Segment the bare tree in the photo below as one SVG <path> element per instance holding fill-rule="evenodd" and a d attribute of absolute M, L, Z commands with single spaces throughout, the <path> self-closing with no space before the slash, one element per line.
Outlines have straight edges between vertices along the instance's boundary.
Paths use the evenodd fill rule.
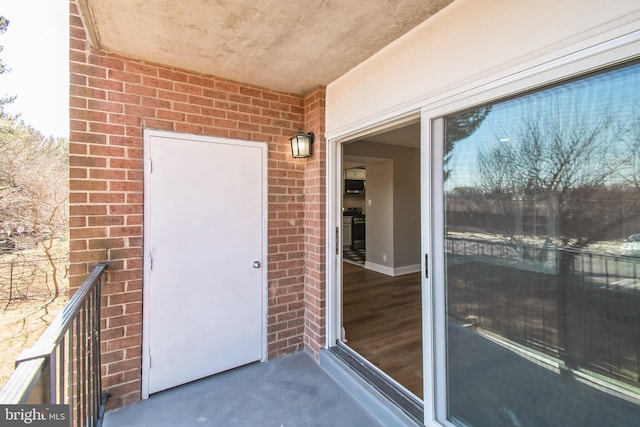
<path fill-rule="evenodd" d="M 4 105 L 12 103 L 16 99 L 15 95 L 13 96 L 9 96 L 5 95 L 5 96 L 0 97 L 0 116 L 5 116 Z M 6 17 L 0 15 L 0 36 L 6 32 L 10 22 Z M 9 72 L 10 70 L 0 57 L 0 75 Z M 4 47 L 0 44 L 0 51 L 1 53 Z"/>
<path fill-rule="evenodd" d="M 575 103 L 570 110 L 566 111 L 566 105 L 556 105 L 525 116 L 515 137 L 506 142 L 499 142 L 480 150 L 478 157 L 478 179 L 480 188 L 489 200 L 500 203 L 505 213 L 514 214 L 524 206 L 524 214 L 543 209 L 548 239 L 559 239 L 562 244 L 574 247 L 582 247 L 611 235 L 611 227 L 619 226 L 620 220 L 619 214 L 613 218 L 610 212 L 614 201 L 628 218 L 637 217 L 639 203 L 636 185 L 630 188 L 625 184 L 630 180 L 637 180 L 637 149 L 640 142 L 631 138 L 632 133 L 610 114 L 604 114 L 597 117 L 587 117 L 579 112 Z"/>
<path fill-rule="evenodd" d="M 39 246 L 49 261 L 54 289 L 54 298 L 60 294 L 59 272 L 53 251 L 56 240 L 66 237 L 67 228 L 68 170 L 67 140 L 45 139 L 30 127 L 15 123 L 12 118 L 0 118 L 0 230 L 5 246 L 15 250 L 26 241 Z"/>
<path fill-rule="evenodd" d="M 623 239 L 624 226 L 631 224 L 640 225 L 640 174 L 638 152 L 640 141 L 639 119 L 629 120 L 629 115 L 619 112 L 591 113 L 583 111 L 577 97 L 561 98 L 549 97 L 546 104 L 521 116 L 515 137 L 502 139 L 480 150 L 478 156 L 478 186 L 486 196 L 487 203 L 495 203 L 505 216 L 517 218 L 541 218 L 540 237 L 545 236 L 554 262 L 554 278 L 556 289 L 557 336 L 560 355 L 568 366 L 576 366 L 575 354 L 580 354 L 574 335 L 576 321 L 570 317 L 576 312 L 574 266 L 578 255 L 582 249 L 598 241 Z M 512 234 L 523 234 L 517 230 L 511 227 Z"/>
<path fill-rule="evenodd" d="M 463 111 L 446 117 L 445 124 L 445 146 L 444 171 L 445 179 L 448 177 L 451 171 L 450 163 L 452 154 L 456 143 L 468 137 L 474 133 L 483 122 L 491 110 L 491 106 L 485 106 L 479 108 Z"/>

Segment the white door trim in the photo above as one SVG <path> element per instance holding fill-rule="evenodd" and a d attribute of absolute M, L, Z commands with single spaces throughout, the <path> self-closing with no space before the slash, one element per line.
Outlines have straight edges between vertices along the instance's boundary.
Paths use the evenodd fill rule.
<path fill-rule="evenodd" d="M 144 225 L 149 224 L 151 211 L 149 202 L 150 190 L 150 176 L 152 165 L 150 155 L 150 146 L 152 137 L 159 137 L 175 139 L 183 139 L 211 143 L 220 143 L 256 147 L 260 147 L 262 155 L 262 220 L 263 224 L 262 249 L 262 286 L 261 293 L 262 305 L 261 328 L 261 361 L 267 361 L 267 355 L 268 271 L 268 147 L 266 142 L 258 142 L 174 132 L 149 129 L 143 129 L 144 186 L 143 190 L 144 198 Z M 150 294 L 148 290 L 148 282 L 151 275 L 151 250 L 150 233 L 145 225 L 143 232 L 143 309 L 142 344 L 141 399 L 147 399 L 149 395 L 150 344 L 149 340 L 150 324 Z"/>

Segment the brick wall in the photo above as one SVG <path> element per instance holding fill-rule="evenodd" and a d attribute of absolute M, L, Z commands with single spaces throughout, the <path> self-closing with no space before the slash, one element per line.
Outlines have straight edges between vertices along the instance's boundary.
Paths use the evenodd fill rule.
<path fill-rule="evenodd" d="M 304 106 L 305 130 L 313 131 L 316 137 L 313 147 L 314 152 L 312 157 L 307 160 L 305 171 L 305 231 L 304 235 L 305 293 L 305 328 L 304 341 L 306 346 L 317 356 L 321 346 L 325 343 L 325 305 L 326 237 L 326 143 L 324 139 L 325 127 L 325 99 L 326 93 L 324 88 L 318 88 L 307 95 L 304 100 Z"/>
<path fill-rule="evenodd" d="M 324 316 L 323 266 L 324 152 L 324 89 L 318 89 L 306 97 L 283 93 L 210 76 L 139 61 L 90 48 L 75 0 L 70 0 L 70 281 L 72 289 L 78 287 L 97 262 L 108 260 L 109 266 L 103 290 L 102 348 L 103 358 L 103 386 L 110 394 L 109 409 L 139 400 L 141 387 L 143 232 L 143 128 L 148 128 L 268 142 L 268 355 L 274 357 L 302 349 L 305 344 L 317 352 L 323 340 L 322 323 Z M 316 132 L 315 155 L 310 159 L 291 159 L 288 139 L 300 127 Z"/>

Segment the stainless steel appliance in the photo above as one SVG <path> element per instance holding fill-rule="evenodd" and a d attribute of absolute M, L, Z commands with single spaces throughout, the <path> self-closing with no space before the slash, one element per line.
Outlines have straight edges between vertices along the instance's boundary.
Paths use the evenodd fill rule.
<path fill-rule="evenodd" d="M 365 249 L 365 216 L 362 212 L 362 208 L 345 208 L 343 212 L 343 246 L 349 246 L 353 249 Z"/>
<path fill-rule="evenodd" d="M 365 249 L 366 228 L 365 227 L 365 215 L 360 214 L 352 216 L 352 225 L 351 229 L 352 237 L 352 243 L 351 245 L 352 249 Z"/>
<path fill-rule="evenodd" d="M 345 179 L 344 184 L 345 194 L 359 194 L 365 192 L 365 181 L 360 179 Z"/>

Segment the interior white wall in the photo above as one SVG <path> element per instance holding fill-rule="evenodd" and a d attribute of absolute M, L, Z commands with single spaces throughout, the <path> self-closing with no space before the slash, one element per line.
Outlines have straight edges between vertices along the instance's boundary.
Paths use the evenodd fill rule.
<path fill-rule="evenodd" d="M 349 134 L 380 121 L 398 116 L 442 95 L 469 85 L 477 86 L 482 79 L 504 77 L 499 73 L 513 72 L 569 53 L 566 49 L 576 49 L 581 41 L 602 35 L 603 40 L 630 32 L 640 26 L 640 3 L 636 0 L 562 0 L 457 0 L 449 6 L 338 79 L 327 86 L 326 117 L 326 129 L 328 139 Z"/>
<path fill-rule="evenodd" d="M 420 264 L 420 150 L 416 148 L 372 142 L 365 140 L 354 143 L 344 144 L 344 155 L 367 160 L 362 163 L 366 165 L 367 175 L 366 202 L 371 201 L 371 205 L 366 205 L 366 234 L 367 264 L 390 268 L 385 271 L 390 274 L 397 269 L 412 267 Z"/>
<path fill-rule="evenodd" d="M 378 162 L 367 165 L 367 186 L 366 199 L 371 201 L 371 205 L 367 206 L 366 229 L 366 239 L 367 263 L 381 266 L 390 267 L 394 265 L 394 244 L 393 233 L 394 211 L 393 171 L 394 167 L 392 160 L 383 160 Z"/>
<path fill-rule="evenodd" d="M 420 190 L 420 153 L 419 149 L 400 147 L 397 151 L 396 163 L 402 166 L 394 169 L 394 222 L 393 226 L 394 232 L 394 261 L 393 265 L 395 268 L 412 266 L 414 267 L 420 264 L 420 233 L 421 229 Z"/>

